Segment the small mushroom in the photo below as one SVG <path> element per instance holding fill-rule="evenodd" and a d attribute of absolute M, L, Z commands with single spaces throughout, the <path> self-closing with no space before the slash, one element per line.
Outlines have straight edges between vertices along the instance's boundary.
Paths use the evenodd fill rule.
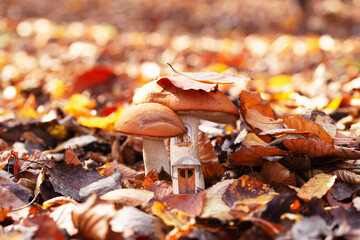
<path fill-rule="evenodd" d="M 145 103 L 139 105 L 133 106 L 124 111 L 117 121 L 114 130 L 123 134 L 141 137 L 143 137 L 143 154 L 145 173 L 146 174 L 155 168 L 159 173 L 162 169 L 170 175 L 170 163 L 164 143 L 164 139 L 178 136 L 185 133 L 186 129 L 180 118 L 169 108 L 163 105 L 155 103 Z"/>
<path fill-rule="evenodd" d="M 183 136 L 171 139 L 170 152 L 171 165 L 173 166 L 180 159 L 187 156 L 197 160 L 200 163 L 198 147 L 198 128 L 200 120 L 201 119 L 207 120 L 219 123 L 228 123 L 235 122 L 239 117 L 239 112 L 237 108 L 229 99 L 229 98 L 218 90 L 208 92 L 200 90 L 184 90 L 176 87 L 169 81 L 161 81 L 163 82 L 152 81 L 145 85 L 136 92 L 133 98 L 134 104 L 140 104 L 152 102 L 163 104 L 176 112 L 184 123 L 184 124 L 188 131 Z M 197 187 L 196 192 L 205 188 L 202 173 L 200 171 L 201 179 L 202 179 Z M 173 183 L 176 178 L 174 172 L 172 175 Z M 174 189 L 174 193 L 178 193 L 175 185 Z"/>

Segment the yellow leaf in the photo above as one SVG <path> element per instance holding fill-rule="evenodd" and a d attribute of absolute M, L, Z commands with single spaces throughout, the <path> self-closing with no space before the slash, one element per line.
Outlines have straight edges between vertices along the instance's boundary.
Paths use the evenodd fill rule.
<path fill-rule="evenodd" d="M 340 96 L 334 99 L 327 105 L 325 109 L 330 110 L 334 110 L 338 109 L 343 99 L 344 98 Z"/>
<path fill-rule="evenodd" d="M 186 225 L 189 219 L 187 216 L 185 216 L 183 212 L 179 210 L 180 211 L 175 211 L 173 210 L 171 211 L 167 209 L 166 204 L 158 201 L 155 201 L 151 209 L 152 213 L 162 219 L 165 224 L 169 226 L 173 226 L 179 228 L 182 226 Z"/>
<path fill-rule="evenodd" d="M 105 117 L 79 117 L 78 120 L 79 123 L 84 126 L 92 128 L 99 128 L 109 130 L 113 130 L 115 124 L 118 119 L 122 113 L 124 109 L 120 109 L 115 112 Z"/>
<path fill-rule="evenodd" d="M 35 119 L 39 117 L 39 114 L 32 108 L 21 108 L 17 113 L 17 118 L 22 119 Z"/>
<path fill-rule="evenodd" d="M 300 189 L 297 194 L 300 198 L 304 199 L 308 199 L 308 200 L 314 197 L 318 198 L 322 198 L 333 185 L 335 181 L 336 177 L 335 175 L 331 175 L 322 173 L 316 175 L 303 185 Z"/>
<path fill-rule="evenodd" d="M 85 96 L 81 94 L 73 94 L 70 99 L 67 105 L 64 109 L 66 113 L 72 115 L 77 118 L 83 116 L 87 117 L 91 117 L 92 116 L 90 112 L 90 110 L 94 108 L 96 104 L 96 100 L 91 100 Z"/>

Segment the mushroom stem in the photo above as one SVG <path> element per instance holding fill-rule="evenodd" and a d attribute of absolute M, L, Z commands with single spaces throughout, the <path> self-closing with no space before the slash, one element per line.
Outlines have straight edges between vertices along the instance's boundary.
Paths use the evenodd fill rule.
<path fill-rule="evenodd" d="M 151 170 L 156 169 L 158 173 L 160 173 L 162 168 L 166 172 L 170 175 L 170 171 L 169 160 L 165 146 L 164 141 L 161 139 L 156 139 L 144 138 L 143 141 L 143 156 L 145 172 L 145 175 L 149 173 Z"/>
<path fill-rule="evenodd" d="M 198 129 L 200 120 L 196 117 L 189 115 L 178 114 L 180 118 L 184 124 L 187 129 L 187 133 L 179 137 L 171 138 L 170 150 L 171 168 L 180 158 L 187 157 L 185 156 L 191 157 L 200 163 L 200 160 L 198 144 Z M 200 170 L 196 175 L 196 181 L 195 179 L 196 187 L 196 192 L 205 189 L 204 180 L 202 170 Z M 173 183 L 178 181 L 174 181 L 174 178 L 178 178 L 177 173 L 172 172 Z M 177 186 L 173 188 L 173 194 L 179 194 Z"/>

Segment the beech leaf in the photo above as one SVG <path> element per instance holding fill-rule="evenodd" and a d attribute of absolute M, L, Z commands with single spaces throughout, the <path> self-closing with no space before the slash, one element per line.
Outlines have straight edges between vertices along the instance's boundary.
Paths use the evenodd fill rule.
<path fill-rule="evenodd" d="M 255 166 L 260 166 L 264 163 L 262 157 L 267 156 L 272 156 L 285 155 L 289 153 L 288 151 L 283 150 L 276 148 L 260 146 L 261 145 L 255 145 L 253 146 L 245 147 L 237 151 L 229 156 L 230 160 L 223 165 L 228 166 L 226 167 L 242 165 Z"/>

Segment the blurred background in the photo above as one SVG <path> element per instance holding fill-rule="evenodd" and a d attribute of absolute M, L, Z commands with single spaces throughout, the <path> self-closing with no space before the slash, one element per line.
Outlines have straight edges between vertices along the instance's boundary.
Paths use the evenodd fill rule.
<path fill-rule="evenodd" d="M 264 98 L 271 100 L 278 112 L 299 112 L 306 108 L 314 108 L 331 111 L 352 102 L 355 106 L 359 103 L 356 89 L 360 87 L 358 76 L 360 67 L 360 0 L 244 0 L 238 1 L 228 0 L 184 1 L 166 0 L 65 0 L 56 2 L 35 0 L 1 0 L 0 6 L 0 74 L 3 101 L 16 99 L 19 93 L 26 99 L 31 93 L 35 95 L 36 103 L 40 105 L 54 99 L 70 96 L 75 93 L 83 93 L 87 96 L 96 98 L 101 105 L 129 103 L 135 89 L 160 74 L 171 74 L 172 70 L 165 64 L 170 63 L 179 71 L 202 71 L 225 72 L 253 78 L 248 82 L 222 87 L 233 100 L 237 98 L 240 91 L 245 88 L 261 92 Z"/>

